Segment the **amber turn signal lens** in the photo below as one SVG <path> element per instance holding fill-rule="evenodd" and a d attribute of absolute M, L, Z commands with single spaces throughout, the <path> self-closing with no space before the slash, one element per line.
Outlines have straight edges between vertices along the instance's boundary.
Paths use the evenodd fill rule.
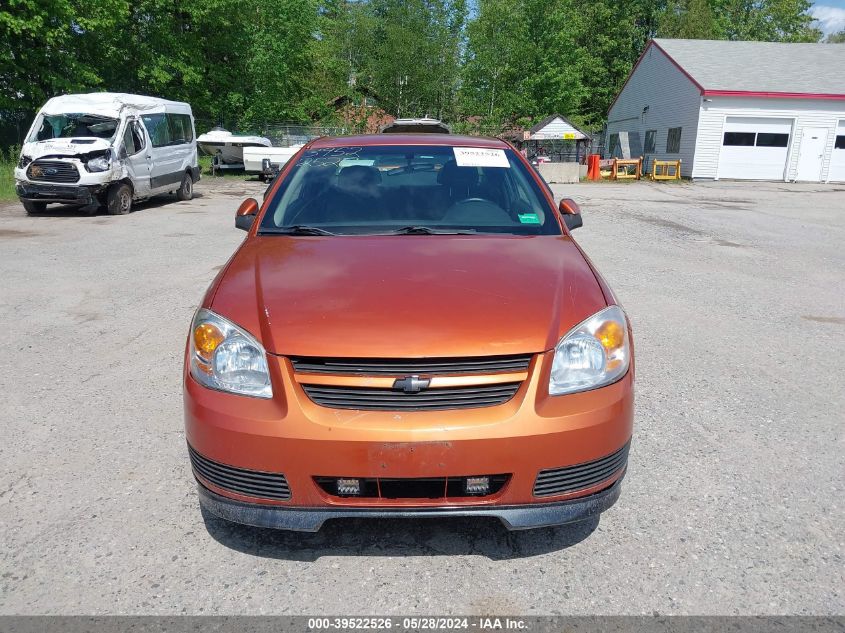
<path fill-rule="evenodd" d="M 606 350 L 613 350 L 618 348 L 623 345 L 625 332 L 622 326 L 618 323 L 614 321 L 606 321 L 596 331 L 595 336 Z"/>
<path fill-rule="evenodd" d="M 207 323 L 201 323 L 194 331 L 194 344 L 198 353 L 206 359 L 210 358 L 214 351 L 223 341 L 225 337 L 221 331 L 214 325 Z"/>

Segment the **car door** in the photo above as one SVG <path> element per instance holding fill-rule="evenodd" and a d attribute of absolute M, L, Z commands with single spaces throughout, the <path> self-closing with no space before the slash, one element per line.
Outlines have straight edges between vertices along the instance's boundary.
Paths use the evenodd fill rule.
<path fill-rule="evenodd" d="M 150 181 L 151 193 L 156 194 L 174 190 L 178 187 L 182 177 L 179 164 L 180 160 L 178 149 L 173 143 L 170 126 L 166 114 L 162 113 L 143 114 L 141 119 L 149 137 L 151 148 Z"/>
<path fill-rule="evenodd" d="M 127 122 L 122 141 L 122 151 L 125 155 L 124 162 L 128 175 L 133 184 L 134 197 L 139 198 L 147 197 L 151 194 L 150 177 L 150 171 L 151 159 L 150 144 L 143 127 L 138 120 L 132 119 Z"/>

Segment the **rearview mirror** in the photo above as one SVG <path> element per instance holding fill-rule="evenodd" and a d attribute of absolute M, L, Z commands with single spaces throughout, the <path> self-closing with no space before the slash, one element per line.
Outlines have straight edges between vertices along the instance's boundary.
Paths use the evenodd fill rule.
<path fill-rule="evenodd" d="M 241 203 L 236 213 L 235 226 L 240 229 L 247 231 L 251 228 L 259 209 L 258 201 L 253 198 L 248 198 Z"/>
<path fill-rule="evenodd" d="M 580 207 L 575 201 L 569 198 L 563 198 L 559 204 L 559 210 L 567 227 L 571 231 L 582 226 L 583 226 Z"/>

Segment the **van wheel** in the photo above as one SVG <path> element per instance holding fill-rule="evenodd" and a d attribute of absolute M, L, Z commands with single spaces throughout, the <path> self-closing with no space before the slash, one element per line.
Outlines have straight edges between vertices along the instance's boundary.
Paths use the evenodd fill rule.
<path fill-rule="evenodd" d="M 25 210 L 28 215 L 34 215 L 44 213 L 46 209 L 46 203 L 42 202 L 26 200 L 21 200 L 22 204 Z"/>
<path fill-rule="evenodd" d="M 193 181 L 190 175 L 186 173 L 183 177 L 181 184 L 176 194 L 178 200 L 183 201 L 191 200 L 193 193 Z"/>
<path fill-rule="evenodd" d="M 107 209 L 109 214 L 114 215 L 120 215 L 127 214 L 131 211 L 132 203 L 132 193 L 130 187 L 124 183 L 120 183 L 111 187 L 108 192 L 107 199 Z"/>

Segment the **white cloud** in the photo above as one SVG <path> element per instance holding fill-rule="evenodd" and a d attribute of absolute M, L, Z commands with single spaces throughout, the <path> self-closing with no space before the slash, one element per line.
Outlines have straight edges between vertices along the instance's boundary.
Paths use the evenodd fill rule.
<path fill-rule="evenodd" d="M 815 5 L 810 9 L 810 13 L 818 23 L 818 27 L 826 34 L 839 32 L 845 29 L 845 9 L 826 5 Z"/>

